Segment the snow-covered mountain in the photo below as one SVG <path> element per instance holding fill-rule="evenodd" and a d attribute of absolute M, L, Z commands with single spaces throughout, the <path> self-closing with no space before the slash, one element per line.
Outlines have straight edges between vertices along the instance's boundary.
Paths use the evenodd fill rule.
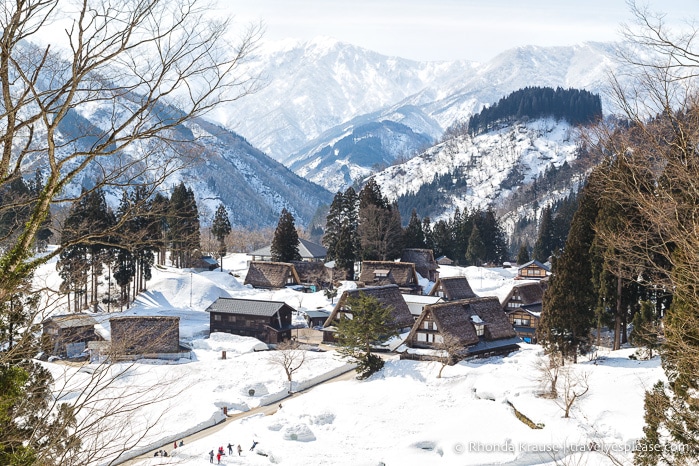
<path fill-rule="evenodd" d="M 384 55 L 327 38 L 320 38 L 307 42 L 290 41 L 266 46 L 248 66 L 265 77 L 266 86 L 261 91 L 226 106 L 217 116 L 222 123 L 237 131 L 258 147 L 294 170 L 333 191 L 346 187 L 353 176 L 363 176 L 386 159 L 396 157 L 394 141 L 387 140 L 378 160 L 367 158 L 361 163 L 346 157 L 336 150 L 336 144 L 367 124 L 390 121 L 410 127 L 416 137 L 409 144 L 418 145 L 418 138 L 438 139 L 446 128 L 457 120 L 462 120 L 513 91 L 529 86 L 541 86 L 585 89 L 602 95 L 605 112 L 609 112 L 609 102 L 604 99 L 608 70 L 615 68 L 613 43 L 589 43 L 567 47 L 549 47 L 527 46 L 506 51 L 486 63 L 464 62 L 418 62 Z"/>
<path fill-rule="evenodd" d="M 402 196 L 411 195 L 431 197 L 431 210 L 419 212 L 422 216 L 428 215 L 433 219 L 452 215 L 456 206 L 462 210 L 498 206 L 520 186 L 530 183 L 548 168 L 562 166 L 565 162 L 572 163 L 577 157 L 577 131 L 566 122 L 549 119 L 543 119 L 501 127 L 501 129 L 473 137 L 466 135 L 459 136 L 437 145 L 403 164 L 392 166 L 375 175 L 376 180 L 389 200 L 396 200 Z M 541 202 L 542 206 L 568 194 L 567 192 L 549 193 L 550 198 Z M 571 179 L 571 187 L 577 182 Z"/>

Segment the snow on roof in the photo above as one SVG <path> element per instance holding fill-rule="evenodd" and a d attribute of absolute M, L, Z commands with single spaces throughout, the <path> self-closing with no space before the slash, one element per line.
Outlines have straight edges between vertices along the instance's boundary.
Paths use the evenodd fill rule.
<path fill-rule="evenodd" d="M 254 300 L 250 299 L 226 298 L 219 298 L 206 309 L 206 312 L 216 312 L 234 314 L 240 314 L 262 316 L 274 316 L 279 310 L 288 305 L 283 302 Z"/>

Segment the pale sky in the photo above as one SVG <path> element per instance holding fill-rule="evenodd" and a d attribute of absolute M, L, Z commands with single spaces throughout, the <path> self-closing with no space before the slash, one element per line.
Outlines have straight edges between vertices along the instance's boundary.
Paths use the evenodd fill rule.
<path fill-rule="evenodd" d="M 619 39 L 620 24 L 632 20 L 625 0 L 358 0 L 218 0 L 235 18 L 237 23 L 264 22 L 266 40 L 294 38 L 307 40 L 317 36 L 328 36 L 387 55 L 420 60 L 448 60 L 461 59 L 484 61 L 507 49 L 522 45 L 573 45 L 588 41 L 613 41 Z M 699 0 L 639 0 L 653 11 L 667 13 L 668 23 L 679 24 L 692 18 L 699 18 Z"/>

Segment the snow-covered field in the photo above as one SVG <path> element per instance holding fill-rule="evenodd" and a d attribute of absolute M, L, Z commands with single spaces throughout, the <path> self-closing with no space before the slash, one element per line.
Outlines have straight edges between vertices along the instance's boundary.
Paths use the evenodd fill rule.
<path fill-rule="evenodd" d="M 112 371 L 124 370 L 107 393 L 126 395 L 136 391 L 154 396 L 154 400 L 110 427 L 122 434 L 153 426 L 134 452 L 165 446 L 171 456 L 144 459 L 139 465 L 173 464 L 190 465 L 209 463 L 208 451 L 230 444 L 242 446 L 242 455 L 222 456 L 221 464 L 355 465 L 402 464 L 486 465 L 491 464 L 531 465 L 552 464 L 612 464 L 601 451 L 608 450 L 615 458 L 630 461 L 629 445 L 643 434 L 643 392 L 664 376 L 658 360 L 638 361 L 629 359 L 633 348 L 611 353 L 600 350 L 595 360 L 584 359 L 573 368 L 576 374 L 586 374 L 590 391 L 573 405 L 570 418 L 564 418 L 560 403 L 540 396 L 543 390 L 537 365 L 542 355 L 540 346 L 522 344 L 521 350 L 508 356 L 465 362 L 444 369 L 442 378 L 437 378 L 439 363 L 404 361 L 389 357 L 384 370 L 365 381 L 349 380 L 328 383 L 283 402 L 283 408 L 272 415 L 257 414 L 227 423 L 222 429 L 174 450 L 171 442 L 223 419 L 222 406 L 231 414 L 282 400 L 289 386 L 280 366 L 269 361 L 274 352 L 258 351 L 262 345 L 255 339 L 208 333 L 207 306 L 220 296 L 278 300 L 304 310 L 333 307 L 322 293 L 302 294 L 290 290 L 262 291 L 243 286 L 246 255 L 229 255 L 223 262 L 236 277 L 222 272 L 193 273 L 169 268 L 155 271 L 146 291 L 124 315 L 179 315 L 181 339 L 190 343 L 196 358 L 172 363 L 149 361 L 113 366 Z M 476 294 L 504 297 L 512 285 L 516 270 L 442 267 L 441 276 L 466 275 Z M 294 391 L 347 368 L 345 362 L 331 352 L 309 352 L 305 365 L 294 377 Z M 80 368 L 58 364 L 47 364 L 60 379 L 62 372 L 72 377 L 65 399 L 78 398 L 78 388 L 90 378 L 92 365 Z M 532 429 L 516 418 L 514 408 L 543 428 Z M 260 443 L 253 451 L 248 451 L 254 440 Z M 105 322 L 101 330 L 108 335 L 109 327 Z M 592 443 L 598 447 L 596 452 L 588 451 Z M 227 359 L 221 359 L 221 350 L 227 351 Z"/>

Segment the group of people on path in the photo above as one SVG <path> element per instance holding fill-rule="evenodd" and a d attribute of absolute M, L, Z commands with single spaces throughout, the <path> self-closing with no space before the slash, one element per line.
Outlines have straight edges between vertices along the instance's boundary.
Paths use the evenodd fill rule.
<path fill-rule="evenodd" d="M 153 456 L 156 457 L 160 456 L 163 457 L 167 457 L 169 456 L 167 451 L 162 449 L 156 451 Z M 179 440 L 179 444 L 176 440 L 173 445 L 173 450 L 175 449 L 179 446 L 180 447 L 184 446 L 184 444 L 183 440 Z"/>
<path fill-rule="evenodd" d="M 210 463 L 213 463 L 214 456 L 216 456 L 217 464 L 221 464 L 221 457 L 225 455 L 223 446 L 219 446 L 216 454 L 213 449 L 209 453 L 210 459 Z M 233 445 L 229 442 L 228 446 L 227 444 L 228 455 L 231 456 L 233 455 Z M 237 446 L 237 452 L 240 457 L 243 449 L 239 443 Z M 253 446 L 250 450 L 252 451 L 258 442 L 254 441 Z"/>

